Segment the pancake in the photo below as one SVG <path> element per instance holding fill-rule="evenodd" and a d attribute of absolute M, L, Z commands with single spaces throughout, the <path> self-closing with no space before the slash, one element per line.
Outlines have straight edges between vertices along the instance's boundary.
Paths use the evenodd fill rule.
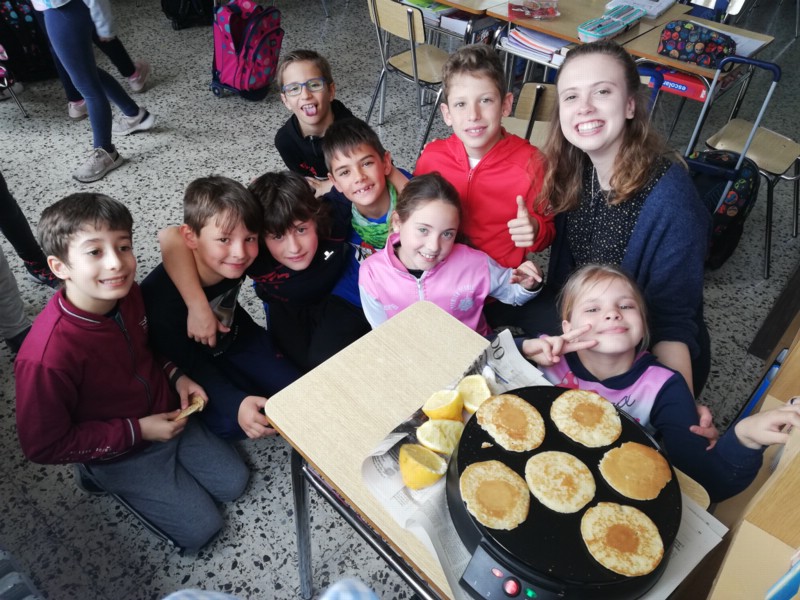
<path fill-rule="evenodd" d="M 549 451 L 536 454 L 527 461 L 525 469 L 525 479 L 532 494 L 547 508 L 560 513 L 574 513 L 581 509 L 593 499 L 596 490 L 594 478 L 586 465 L 577 458 L 564 452 Z"/>
<path fill-rule="evenodd" d="M 569 390 L 559 396 L 551 405 L 550 416 L 557 428 L 568 437 L 574 441 L 587 447 L 594 448 L 610 445 L 620 437 L 622 429 L 620 418 L 616 408 L 601 396 L 594 392 L 579 390 Z"/>
<path fill-rule="evenodd" d="M 628 442 L 605 453 L 599 464 L 600 473 L 609 485 L 616 491 L 626 497 L 637 500 L 651 500 L 657 497 L 661 491 L 672 478 L 672 472 L 666 459 L 654 448 L 634 442 Z"/>
<path fill-rule="evenodd" d="M 466 504 L 467 510 L 483 525 L 492 529 L 510 530 L 515 528 L 527 518 L 530 502 L 530 494 L 527 486 L 522 477 L 501 462 L 492 460 L 474 463 L 465 468 L 460 478 L 461 497 Z"/>
<path fill-rule="evenodd" d="M 497 443 L 506 450 L 517 452 L 529 451 L 539 447 L 544 439 L 545 431 L 544 422 L 539 412 L 527 402 L 518 396 L 507 394 L 490 397 L 478 409 L 476 415 L 478 424 L 492 436 Z"/>
<path fill-rule="evenodd" d="M 604 567 L 616 573 L 630 577 L 645 575 L 652 572 L 661 562 L 664 552 L 663 542 L 656 526 L 650 518 L 641 511 L 635 508 L 614 503 L 602 502 L 588 509 L 581 519 L 581 535 L 592 557 Z"/>

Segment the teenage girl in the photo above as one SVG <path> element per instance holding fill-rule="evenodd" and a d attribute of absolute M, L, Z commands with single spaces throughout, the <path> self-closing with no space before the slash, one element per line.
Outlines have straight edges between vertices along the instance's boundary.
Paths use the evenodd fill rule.
<path fill-rule="evenodd" d="M 543 150 L 550 164 L 543 183 L 542 198 L 549 198 L 556 217 L 556 233 L 548 270 L 548 285 L 558 290 L 575 268 L 589 263 L 618 264 L 637 281 L 653 314 L 651 351 L 667 366 L 681 373 L 696 396 L 703 387 L 710 367 L 710 343 L 703 317 L 703 267 L 710 229 L 710 215 L 702 205 L 684 164 L 670 151 L 657 133 L 650 128 L 646 97 L 633 59 L 617 43 L 605 41 L 582 45 L 571 51 L 559 71 L 556 83 L 558 99 L 552 118 L 550 134 Z"/>
<path fill-rule="evenodd" d="M 370 327 L 362 312 L 351 300 L 358 298 L 357 282 L 345 268 L 349 255 L 347 240 L 351 213 L 350 204 L 316 197 L 303 176 L 287 171 L 276 173 L 267 173 L 254 180 L 249 187 L 261 204 L 264 214 L 264 237 L 256 259 L 246 272 L 253 279 L 255 292 L 263 302 L 272 339 L 301 370 L 310 370 L 369 331 Z M 190 252 L 183 242 L 177 228 L 168 228 L 159 235 L 165 267 L 189 308 L 188 335 L 201 343 L 214 346 L 217 332 L 227 331 L 211 310 L 202 292 Z"/>
<path fill-rule="evenodd" d="M 112 142 L 112 129 L 116 134 L 124 135 L 153 128 L 156 117 L 132 100 L 116 80 L 103 70 L 97 67 L 92 46 L 92 37 L 96 30 L 89 9 L 83 0 L 33 0 L 33 8 L 44 13 L 43 20 L 52 49 L 66 71 L 75 87 L 85 100 L 93 134 L 93 151 L 86 160 L 72 175 L 80 182 L 91 182 L 99 180 L 112 170 L 121 166 L 124 161 Z M 114 103 L 123 113 L 112 126 L 110 102 Z"/>
<path fill-rule="evenodd" d="M 542 277 L 535 264 L 527 260 L 516 269 L 501 267 L 484 252 L 456 242 L 461 216 L 461 206 L 456 189 L 437 172 L 419 176 L 409 181 L 399 196 L 395 210 L 391 216 L 391 233 L 384 248 L 367 259 L 360 267 L 359 286 L 363 310 L 371 325 L 375 327 L 418 300 L 431 301 L 482 335 L 489 335 L 491 331 L 483 315 L 484 302 L 489 295 L 509 304 L 520 305 L 535 297 L 541 287 Z"/>
<path fill-rule="evenodd" d="M 564 334 L 558 337 L 542 337 L 522 342 L 522 352 L 539 366 L 548 380 L 558 386 L 597 392 L 634 418 L 660 440 L 672 463 L 706 488 L 713 502 L 735 495 L 749 485 L 761 467 L 763 446 L 776 443 L 785 443 L 789 434 L 781 430 L 787 425 L 800 426 L 800 407 L 791 405 L 751 416 L 736 422 L 719 440 L 712 450 L 707 450 L 707 441 L 691 432 L 689 426 L 697 424 L 698 418 L 693 397 L 683 377 L 675 371 L 666 367 L 646 350 L 650 336 L 644 299 L 635 282 L 617 267 L 592 264 L 583 267 L 570 277 L 561 291 L 560 309 Z"/>

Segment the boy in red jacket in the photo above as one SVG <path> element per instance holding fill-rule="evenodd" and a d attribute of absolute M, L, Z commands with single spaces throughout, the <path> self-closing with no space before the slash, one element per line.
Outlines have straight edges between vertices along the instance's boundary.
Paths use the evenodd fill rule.
<path fill-rule="evenodd" d="M 501 119 L 511 113 L 513 96 L 505 91 L 505 77 L 500 59 L 492 48 L 483 44 L 463 46 L 450 56 L 443 69 L 443 102 L 440 107 L 445 122 L 453 128 L 453 134 L 448 139 L 431 141 L 426 147 L 416 163 L 415 176 L 437 171 L 455 187 L 459 194 L 463 210 L 461 231 L 472 245 L 486 253 L 503 267 L 515 268 L 525 261 L 529 253 L 542 251 L 552 244 L 555 232 L 553 220 L 545 204 L 536 202 L 546 167 L 543 155 L 526 140 L 507 132 L 502 128 Z M 504 309 L 502 316 L 492 314 L 493 307 L 487 306 L 486 314 L 491 325 L 525 325 L 526 315 L 539 303 L 533 302 L 526 306 Z"/>
<path fill-rule="evenodd" d="M 102 194 L 84 193 L 70 195 L 45 210 L 39 224 L 39 237 L 51 271 L 64 282 L 64 287 L 56 293 L 36 320 L 15 362 L 17 428 L 22 451 L 31 461 L 49 464 L 75 463 L 82 485 L 113 494 L 149 526 L 182 548 L 194 551 L 205 545 L 223 525 L 217 503 L 235 500 L 244 490 L 249 476 L 247 467 L 233 448 L 208 431 L 197 418 L 175 419 L 194 394 L 207 401 L 205 391 L 170 362 L 157 360 L 148 346 L 148 323 L 140 291 L 135 282 L 136 260 L 132 246 L 132 217 L 124 205 Z"/>

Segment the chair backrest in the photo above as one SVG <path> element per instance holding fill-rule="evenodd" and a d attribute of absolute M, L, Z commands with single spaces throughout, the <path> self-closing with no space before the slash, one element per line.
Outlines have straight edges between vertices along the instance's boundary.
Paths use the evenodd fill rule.
<path fill-rule="evenodd" d="M 504 120 L 504 126 L 508 131 L 529 140 L 535 145 L 541 145 L 549 132 L 549 121 L 556 100 L 555 85 L 543 83 L 529 83 L 523 84 L 515 109 L 513 117 Z"/>
<path fill-rule="evenodd" d="M 399 3 L 393 0 L 369 0 L 370 19 L 380 29 L 400 38 L 420 44 L 425 43 L 425 31 L 422 13 L 419 9 Z"/>

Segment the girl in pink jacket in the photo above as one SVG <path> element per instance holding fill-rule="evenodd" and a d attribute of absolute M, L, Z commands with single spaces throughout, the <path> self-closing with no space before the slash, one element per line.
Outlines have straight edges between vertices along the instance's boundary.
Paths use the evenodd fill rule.
<path fill-rule="evenodd" d="M 483 315 L 483 308 L 488 295 L 508 304 L 521 305 L 535 297 L 543 285 L 541 274 L 535 263 L 526 260 L 516 269 L 502 267 L 485 253 L 456 241 L 461 219 L 461 207 L 457 190 L 437 172 L 412 178 L 399 196 L 395 210 L 391 216 L 391 233 L 384 249 L 370 257 L 360 266 L 359 287 L 364 313 L 373 328 L 415 302 L 422 300 L 430 301 L 482 335 L 489 335 L 491 331 Z"/>

